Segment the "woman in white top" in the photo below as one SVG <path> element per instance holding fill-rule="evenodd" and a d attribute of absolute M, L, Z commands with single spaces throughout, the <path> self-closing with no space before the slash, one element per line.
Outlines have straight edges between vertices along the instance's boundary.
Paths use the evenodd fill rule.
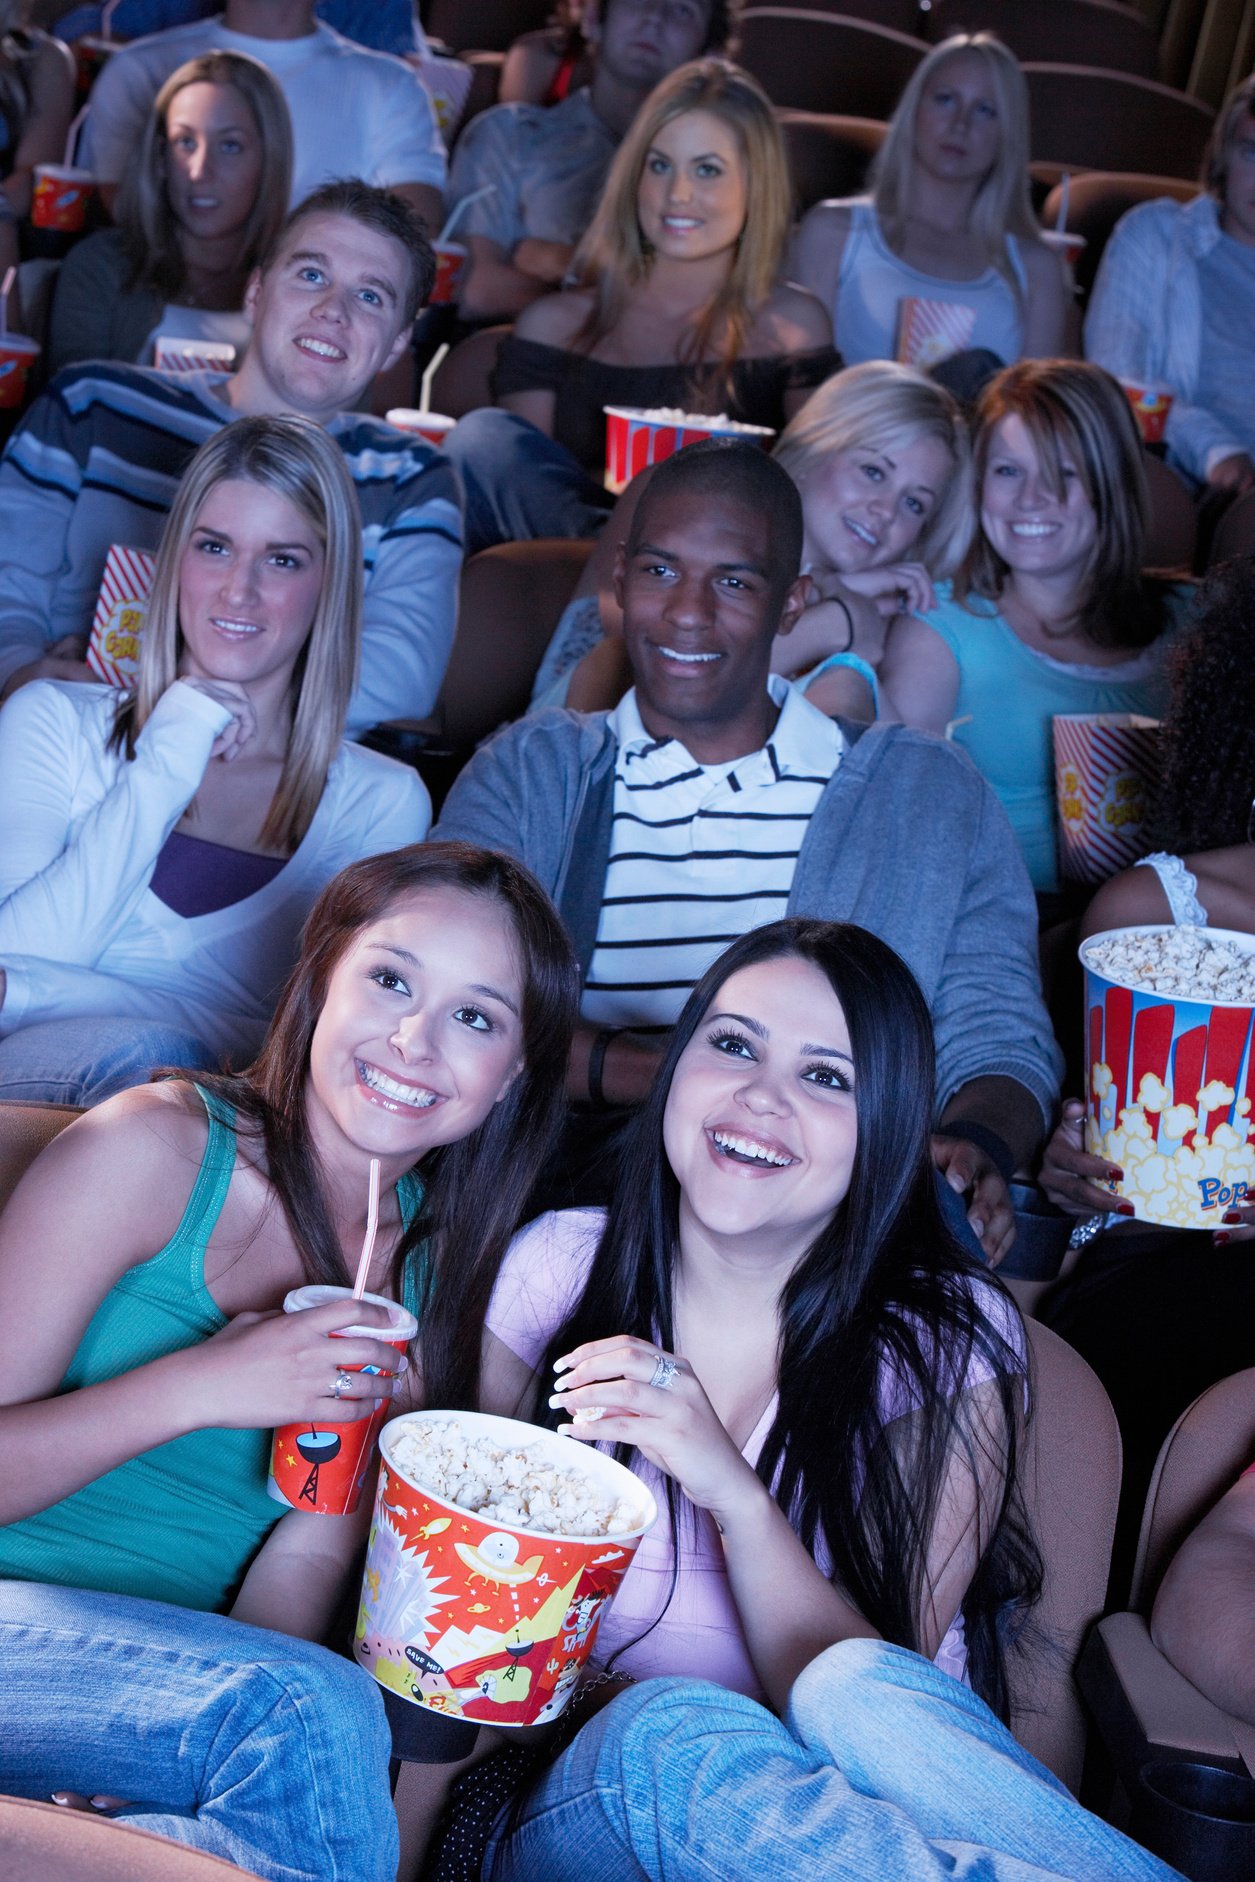
<path fill-rule="evenodd" d="M 309 908 L 322 886 L 349 861 L 423 838 L 431 817 L 426 791 L 413 772 L 343 740 L 345 713 L 357 671 L 361 608 L 360 521 L 342 453 L 320 427 L 300 418 L 247 417 L 221 430 L 201 447 L 188 469 L 161 540 L 134 696 L 103 686 L 42 680 L 18 691 L 0 713 L 0 1096 L 89 1103 L 143 1079 L 160 1062 L 198 1068 L 257 1049 Z"/>
<path fill-rule="evenodd" d="M 903 93 L 872 171 L 869 196 L 817 203 L 802 220 L 791 259 L 789 277 L 816 294 L 832 316 L 836 345 L 847 365 L 874 358 L 902 358 L 928 369 L 950 355 L 974 351 L 992 354 L 1001 362 L 1064 353 L 1068 287 L 1061 258 L 1041 239 L 1028 194 L 1029 108 L 1024 78 L 1012 53 L 991 33 L 953 35 L 922 61 Z M 916 312 L 922 330 L 909 340 L 903 329 L 905 302 L 925 302 Z"/>

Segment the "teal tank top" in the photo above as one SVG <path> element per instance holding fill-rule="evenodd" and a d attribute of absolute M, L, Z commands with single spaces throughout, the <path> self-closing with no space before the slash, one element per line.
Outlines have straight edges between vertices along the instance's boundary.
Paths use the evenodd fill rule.
<path fill-rule="evenodd" d="M 53 1583 L 153 1599 L 192 1609 L 223 1611 L 229 1607 L 258 1548 L 285 1512 L 266 1492 L 271 1432 L 212 1428 L 189 1433 L 125 1462 L 48 1509 L 0 1529 L 0 1578 Z M 101 1302 L 86 1329 L 59 1389 L 64 1393 L 107 1380 L 207 1338 L 228 1324 L 204 1283 L 205 1252 L 226 1198 L 236 1156 L 235 1111 L 199 1088 L 210 1124 L 203 1159 L 181 1221 L 166 1246 L 122 1275 Z M 402 1219 L 411 1224 L 421 1204 L 422 1185 L 411 1172 L 397 1186 Z M 423 1282 L 410 1263 L 403 1292 L 412 1311 Z"/>

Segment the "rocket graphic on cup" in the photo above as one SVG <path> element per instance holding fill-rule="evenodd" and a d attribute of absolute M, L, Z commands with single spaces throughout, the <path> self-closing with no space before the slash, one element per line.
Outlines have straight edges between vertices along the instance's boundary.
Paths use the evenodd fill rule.
<path fill-rule="evenodd" d="M 277 1427 L 273 1438 L 268 1490 L 273 1499 L 308 1513 L 347 1514 L 356 1510 L 374 1456 L 378 1436 L 390 1406 L 390 1399 L 361 1400 L 362 1416 L 350 1423 L 330 1423 L 322 1429 L 312 1422 Z M 390 1318 L 387 1326 L 355 1324 L 339 1329 L 330 1338 L 374 1337 L 402 1354 L 418 1331 L 416 1318 L 397 1302 L 367 1292 L 358 1298 L 387 1309 Z M 315 1283 L 290 1291 L 282 1303 L 286 1314 L 338 1302 L 355 1300 L 351 1288 Z M 347 1366 L 343 1370 L 374 1372 L 374 1367 Z"/>

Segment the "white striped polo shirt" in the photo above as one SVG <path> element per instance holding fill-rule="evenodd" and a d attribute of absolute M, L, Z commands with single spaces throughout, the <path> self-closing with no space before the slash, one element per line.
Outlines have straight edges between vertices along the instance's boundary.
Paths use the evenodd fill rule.
<path fill-rule="evenodd" d="M 580 1008 L 589 1023 L 659 1032 L 673 1025 L 693 985 L 733 939 L 784 914 L 798 855 L 812 814 L 847 745 L 839 728 L 776 675 L 768 683 L 781 712 L 769 742 L 759 750 L 724 765 L 701 766 L 678 740 L 655 741 L 642 724 L 633 688 L 608 720 L 617 740 L 612 835 L 596 941 Z"/>

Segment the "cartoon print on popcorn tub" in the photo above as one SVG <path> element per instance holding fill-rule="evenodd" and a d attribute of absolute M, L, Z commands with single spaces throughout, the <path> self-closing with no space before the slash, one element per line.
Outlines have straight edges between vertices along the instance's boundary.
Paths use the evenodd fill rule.
<path fill-rule="evenodd" d="M 658 1511 L 647 1488 L 609 1456 L 591 1449 L 572 1457 L 570 1444 L 543 1430 L 483 1414 L 457 1413 L 457 1423 L 496 1442 L 533 1447 L 569 1469 L 581 1465 L 613 1500 L 629 1495 L 640 1516 L 630 1531 L 592 1536 L 564 1536 L 508 1525 L 498 1517 L 478 1515 L 412 1482 L 398 1470 L 389 1453 L 399 1426 L 442 1415 L 418 1412 L 390 1422 L 380 1438 L 381 1466 L 355 1639 L 355 1655 L 388 1691 L 449 1716 L 506 1727 L 548 1722 L 564 1708 L 595 1645 L 598 1622 Z"/>

